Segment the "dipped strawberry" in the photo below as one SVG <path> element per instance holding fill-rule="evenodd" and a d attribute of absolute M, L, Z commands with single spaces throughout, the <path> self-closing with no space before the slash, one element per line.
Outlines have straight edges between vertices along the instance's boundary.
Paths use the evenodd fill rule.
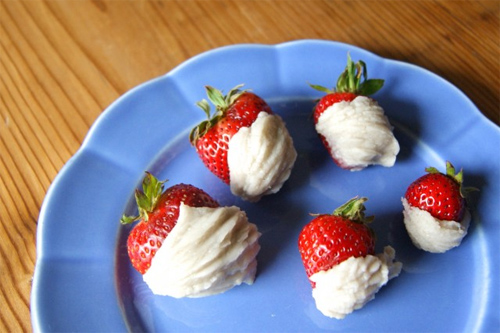
<path fill-rule="evenodd" d="M 162 244 L 164 240 L 176 225 L 179 214 L 179 209 L 181 202 L 189 206 L 196 207 L 219 207 L 218 203 L 202 190 L 191 185 L 185 184 L 179 184 L 171 187 L 164 191 L 164 181 L 160 181 L 150 173 L 146 173 L 142 186 L 143 190 L 136 189 L 135 196 L 139 214 L 136 216 L 123 216 L 121 220 L 121 224 L 128 224 L 139 220 L 130 233 L 127 242 L 127 249 L 133 267 L 142 274 L 146 273 L 150 266 L 153 258 Z"/>
<path fill-rule="evenodd" d="M 193 128 L 190 134 L 190 140 L 202 161 L 209 170 L 223 181 L 230 186 L 232 193 L 250 201 L 258 201 L 262 196 L 278 192 L 289 177 L 297 155 L 292 140 L 281 117 L 273 113 L 270 107 L 262 98 L 247 90 L 240 90 L 242 84 L 232 89 L 225 95 L 220 91 L 210 86 L 206 87 L 208 99 L 215 105 L 215 111 L 211 114 L 209 101 L 203 100 L 197 103 L 205 112 L 208 119 Z"/>
<path fill-rule="evenodd" d="M 393 248 L 389 246 L 385 247 L 384 253 L 375 255 L 375 236 L 373 230 L 366 224 L 374 218 L 364 216 L 366 198 L 354 198 L 338 208 L 331 214 L 319 214 L 303 228 L 299 236 L 298 246 L 305 269 L 313 288 L 313 295 L 318 309 L 326 316 L 341 319 L 353 311 L 362 307 L 369 301 L 374 298 L 375 293 L 392 278 L 400 274 L 402 263 L 394 262 L 395 252 Z"/>
<path fill-rule="evenodd" d="M 384 81 L 380 79 L 367 79 L 367 72 L 365 63 L 361 60 L 354 64 L 348 54 L 348 61 L 345 69 L 338 79 L 335 89 L 330 89 L 317 85 L 310 85 L 315 89 L 326 93 L 315 106 L 313 115 L 316 131 L 336 164 L 343 168 L 353 171 L 361 170 L 370 165 L 381 165 L 387 167 L 393 166 L 400 149 L 399 144 L 392 132 L 392 127 L 381 106 L 373 99 L 368 96 L 378 91 L 383 85 Z"/>
<path fill-rule="evenodd" d="M 454 167 L 450 162 L 446 162 L 446 172 L 442 173 L 433 167 L 426 168 L 427 173 L 411 183 L 402 199 L 404 210 L 404 220 L 405 226 L 413 242 L 417 247 L 430 252 L 439 253 L 445 252 L 459 245 L 467 233 L 471 217 L 466 204 L 465 193 L 473 189 L 469 188 L 465 189 L 461 186 L 463 182 L 463 173 L 461 169 L 457 174 Z"/>
<path fill-rule="evenodd" d="M 303 228 L 300 234 L 299 241 L 299 249 L 306 271 L 307 276 L 310 277 L 317 272 L 329 269 L 343 261 L 351 257 L 363 257 L 370 254 L 374 254 L 375 248 L 375 236 L 371 228 L 367 224 L 373 217 L 364 218 L 364 203 L 367 198 L 354 199 L 349 201 L 335 210 L 332 214 L 322 214 L 318 215 Z"/>
<path fill-rule="evenodd" d="M 164 183 L 147 173 L 142 184 L 143 190 L 136 190 L 135 195 L 138 207 L 139 216 L 122 216 L 121 223 L 126 224 L 139 220 L 127 238 L 127 249 L 133 267 L 142 274 L 144 280 L 155 294 L 176 297 L 200 297 L 220 293 L 242 283 L 253 284 L 257 265 L 256 256 L 260 248 L 258 241 L 260 234 L 254 224 L 249 223 L 245 213 L 236 207 L 222 207 L 204 191 L 194 186 L 186 184 L 177 184 L 164 191 Z"/>

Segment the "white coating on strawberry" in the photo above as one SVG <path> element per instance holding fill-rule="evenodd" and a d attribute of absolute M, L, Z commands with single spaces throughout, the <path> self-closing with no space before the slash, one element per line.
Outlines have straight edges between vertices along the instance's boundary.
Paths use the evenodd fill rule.
<path fill-rule="evenodd" d="M 230 177 L 230 185 L 232 193 L 249 201 L 258 201 L 262 196 L 278 192 L 289 177 L 297 156 L 293 141 L 288 132 L 283 121 L 278 115 L 273 115 L 261 111 L 254 123 L 249 127 L 243 127 L 233 136 L 229 143 L 228 162 Z"/>
<path fill-rule="evenodd" d="M 428 212 L 417 207 L 411 206 L 405 198 L 402 198 L 404 219 L 406 229 L 414 245 L 423 250 L 434 253 L 443 253 L 451 249 L 460 245 L 467 233 L 471 218 L 471 215 L 467 208 L 465 210 L 464 215 L 461 221 L 448 221 L 435 218 Z"/>
<path fill-rule="evenodd" d="M 248 222 L 247 215 L 236 206 L 215 208 L 203 207 L 191 207 L 181 204 L 177 223 L 153 259 L 150 268 L 143 276 L 144 280 L 155 294 L 171 296 L 176 298 L 187 297 L 202 297 L 221 293 L 243 283 L 250 284 L 254 282 L 257 266 L 256 256 L 260 249 L 258 241 L 260 234 L 254 224 Z"/>
<path fill-rule="evenodd" d="M 310 279 L 315 283 L 315 287 L 312 293 L 316 303 L 316 306 L 324 315 L 332 318 L 341 319 L 355 310 L 361 308 L 368 302 L 374 298 L 379 289 L 383 286 L 391 279 L 399 275 L 402 268 L 402 264 L 395 261 L 395 250 L 390 246 L 386 246 L 383 253 L 376 255 L 368 255 L 364 257 L 352 257 L 346 260 L 326 271 L 321 271 L 312 275 Z"/>
<path fill-rule="evenodd" d="M 400 149 L 399 144 L 392 132 L 392 127 L 384 114 L 384 110 L 373 99 L 363 96 L 359 96 L 350 102 L 343 101 L 334 104 L 326 109 L 320 116 L 316 125 L 317 132 L 323 136 L 328 143 L 332 157 L 342 166 L 353 171 L 361 170 L 369 165 L 381 165 L 387 167 L 393 166 Z"/>

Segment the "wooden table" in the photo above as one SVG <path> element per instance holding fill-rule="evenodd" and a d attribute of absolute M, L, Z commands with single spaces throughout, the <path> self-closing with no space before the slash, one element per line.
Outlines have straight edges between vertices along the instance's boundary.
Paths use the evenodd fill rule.
<path fill-rule="evenodd" d="M 103 0 L 49 1 L 29 1 L 1 0 L 0 5 L 0 324 L 0 332 L 31 331 L 30 314 L 30 297 L 31 281 L 36 258 L 36 233 L 39 211 L 47 189 L 58 172 L 79 147 L 93 122 L 107 106 L 125 92 L 138 84 L 166 73 L 187 59 L 200 53 L 221 46 L 242 43 L 274 44 L 299 39 L 327 39 L 353 44 L 385 57 L 409 62 L 430 70 L 450 81 L 464 92 L 490 120 L 500 125 L 500 1 L 258 1 L 107 1 Z"/>

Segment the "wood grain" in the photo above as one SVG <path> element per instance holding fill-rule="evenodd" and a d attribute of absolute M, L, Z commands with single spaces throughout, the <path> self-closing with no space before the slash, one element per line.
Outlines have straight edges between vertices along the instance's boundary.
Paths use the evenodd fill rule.
<path fill-rule="evenodd" d="M 192 56 L 216 47 L 240 43 L 257 43 L 272 44 L 299 39 L 327 39 L 353 44 L 385 57 L 410 62 L 430 70 L 450 81 L 465 93 L 490 120 L 500 125 L 500 5 L 499 1 L 268 1 L 124 1 L 78 0 L 27 1 L 3 0 L 0 4 L 0 297 L 0 332 L 31 331 L 29 308 L 31 279 L 36 258 L 36 230 L 39 211 L 46 192 L 57 173 L 80 146 L 91 125 L 104 109 L 119 96 L 136 85 L 165 73 Z"/>

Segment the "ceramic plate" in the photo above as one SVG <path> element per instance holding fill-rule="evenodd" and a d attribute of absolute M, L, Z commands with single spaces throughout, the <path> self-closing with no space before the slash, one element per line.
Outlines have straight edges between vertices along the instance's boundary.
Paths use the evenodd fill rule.
<path fill-rule="evenodd" d="M 81 148 L 60 172 L 48 192 L 40 214 L 37 238 L 37 259 L 32 294 L 32 321 L 35 331 L 272 331 L 485 331 L 498 329 L 499 288 L 500 186 L 500 129 L 484 117 L 464 94 L 440 77 L 413 65 L 385 59 L 354 46 L 328 41 L 304 40 L 277 45 L 239 45 L 220 48 L 194 57 L 165 75 L 141 85 L 127 93 L 106 109 L 92 127 Z M 128 260 L 125 244 L 130 228 L 119 225 L 120 215 L 134 213 L 133 192 L 140 184 L 146 169 L 171 185 L 183 182 L 202 188 L 224 205 L 239 205 L 262 232 L 257 280 L 252 286 L 242 285 L 220 295 L 197 299 L 176 299 L 153 295 Z M 280 192 L 255 203 L 248 203 L 232 196 L 227 186 L 206 170 L 187 140 L 190 129 L 205 117 L 194 103 L 205 97 L 204 85 L 209 84 L 225 91 L 241 83 L 265 99 L 285 121 L 298 151 L 298 158 L 291 176 Z M 373 301 L 342 320 L 326 318 L 316 308 L 297 248 L 298 233 L 311 218 L 309 213 L 327 213 L 356 195 L 368 197 L 367 214 L 377 216 L 372 225 L 378 235 L 376 251 L 380 252 L 385 245 L 392 245 L 403 266 L 402 274 L 382 288 Z M 367 63 L 369 77 L 386 79 L 384 88 L 374 96 L 386 111 L 402 149 L 393 168 L 373 166 L 359 172 L 343 171 L 333 163 L 314 131 L 311 115 L 314 101 L 322 95 L 309 87 L 308 82 L 332 87 L 339 73 L 344 69 L 348 51 L 354 60 L 362 59 Z M 403 224 L 401 199 L 407 186 L 431 165 L 443 170 L 447 159 L 465 171 L 465 184 L 482 189 L 472 195 L 473 222 L 461 246 L 444 254 L 429 254 L 412 246 Z"/>

